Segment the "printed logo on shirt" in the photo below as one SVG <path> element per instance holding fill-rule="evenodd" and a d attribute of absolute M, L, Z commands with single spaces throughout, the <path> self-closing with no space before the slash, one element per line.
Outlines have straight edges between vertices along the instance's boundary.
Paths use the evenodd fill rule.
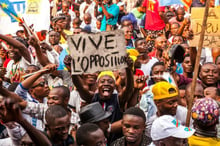
<path fill-rule="evenodd" d="M 115 106 L 112 105 L 108 106 L 107 111 L 108 111 L 112 113 L 114 111 L 114 107 Z"/>

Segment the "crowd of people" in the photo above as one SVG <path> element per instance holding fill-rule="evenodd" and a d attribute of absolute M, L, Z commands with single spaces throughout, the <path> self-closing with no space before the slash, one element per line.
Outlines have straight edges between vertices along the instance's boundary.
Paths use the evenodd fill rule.
<path fill-rule="evenodd" d="M 197 47 L 189 44 L 194 37 L 191 21 L 191 8 L 196 7 L 205 7 L 207 0 L 193 0 L 190 9 L 180 5 L 160 6 L 159 0 L 84 0 L 58 0 L 54 1 L 50 0 L 51 8 L 51 24 L 50 29 L 37 32 L 21 23 L 18 24 L 22 29 L 17 30 L 14 34 L 0 35 L 0 145 L 5 146 L 35 145 L 40 146 L 163 146 L 220 146 L 219 108 L 220 104 L 220 48 L 203 47 L 197 76 L 194 71 L 197 52 Z M 99 71 L 94 73 L 72 74 L 71 68 L 73 63 L 67 39 L 69 35 L 88 34 L 102 33 L 104 31 L 118 31 L 124 31 L 125 48 L 119 48 L 127 51 L 126 59 L 127 67 L 123 69 Z M 192 92 L 192 79 L 195 75 L 197 77 L 193 100 L 190 99 Z M 187 111 L 191 111 L 191 117 L 187 124 Z M 214 7 L 214 0 L 210 0 L 210 7 Z M 189 107 L 191 100 L 193 107 Z"/>

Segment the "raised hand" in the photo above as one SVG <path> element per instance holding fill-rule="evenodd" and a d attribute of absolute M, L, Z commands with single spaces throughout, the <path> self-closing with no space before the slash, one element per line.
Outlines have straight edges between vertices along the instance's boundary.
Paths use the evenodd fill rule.
<path fill-rule="evenodd" d="M 48 44 L 46 42 L 42 42 L 41 44 L 40 42 L 40 46 L 45 49 L 49 51 L 52 51 L 52 47 Z"/>
<path fill-rule="evenodd" d="M 148 77 L 146 77 L 143 75 L 134 75 L 134 88 L 138 89 L 142 89 L 146 84 L 146 81 Z"/>
<path fill-rule="evenodd" d="M 18 122 L 22 120 L 23 119 L 20 108 L 17 102 L 14 102 L 16 101 L 10 98 L 8 98 L 6 99 L 2 101 L 1 100 L 0 107 L 0 112 L 1 120 L 6 123 L 7 122 L 13 121 Z"/>
<path fill-rule="evenodd" d="M 102 4 L 102 0 L 95 0 L 93 1 L 97 4 L 95 5 L 101 5 Z"/>
<path fill-rule="evenodd" d="M 64 59 L 64 63 L 67 68 L 70 73 L 71 71 L 71 65 L 72 57 L 70 55 L 66 55 Z"/>
<path fill-rule="evenodd" d="M 34 49 L 38 49 L 39 47 L 39 42 L 37 38 L 33 35 L 29 37 L 29 41 L 27 42 L 32 46 L 36 48 Z"/>
<path fill-rule="evenodd" d="M 41 73 L 51 73 L 57 70 L 57 66 L 58 68 L 57 64 L 49 64 L 45 66 L 42 70 L 45 70 Z"/>

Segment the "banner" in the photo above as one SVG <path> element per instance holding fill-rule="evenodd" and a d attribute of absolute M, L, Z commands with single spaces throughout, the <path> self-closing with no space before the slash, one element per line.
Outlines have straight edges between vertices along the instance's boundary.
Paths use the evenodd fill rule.
<path fill-rule="evenodd" d="M 19 31 L 20 27 L 18 26 L 18 22 L 20 22 L 16 20 L 16 21 L 11 17 L 8 14 L 3 8 L 2 5 L 10 10 L 10 12 L 15 12 L 20 18 L 24 18 L 24 19 L 28 26 L 29 25 L 34 24 L 33 28 L 34 28 L 35 31 L 48 30 L 49 30 L 50 22 L 50 4 L 48 0 L 1 0 L 0 2 L 1 6 L 0 11 L 0 33 L 3 34 L 15 34 L 18 29 Z"/>
<path fill-rule="evenodd" d="M 206 47 L 220 47 L 220 12 L 220 8 L 209 8 L 208 18 L 207 21 L 207 25 L 205 31 L 203 46 Z M 190 46 L 194 46 L 194 47 L 198 46 L 202 25 L 204 12 L 205 8 L 192 8 L 191 19 L 191 23 L 194 34 L 194 39 L 190 41 Z"/>
<path fill-rule="evenodd" d="M 127 66 L 126 59 L 126 53 L 125 40 L 123 31 L 119 30 L 116 31 L 102 32 L 95 34 L 81 34 L 68 36 L 67 40 L 70 51 L 70 55 L 71 55 L 73 59 L 72 66 L 72 74 L 93 73 L 98 71 L 109 70 L 119 69 L 124 68 Z"/>
<path fill-rule="evenodd" d="M 182 1 L 180 0 L 159 0 L 159 5 L 162 6 L 169 6 L 175 4 L 183 5 Z"/>
<path fill-rule="evenodd" d="M 159 0 L 159 5 L 162 6 L 169 6 L 174 4 L 183 5 L 186 11 L 187 10 L 188 11 L 192 3 L 192 0 Z"/>
<path fill-rule="evenodd" d="M 192 2 L 192 0 L 159 0 L 159 5 L 162 6 L 169 6 L 175 4 L 184 5 L 182 6 L 190 7 Z"/>

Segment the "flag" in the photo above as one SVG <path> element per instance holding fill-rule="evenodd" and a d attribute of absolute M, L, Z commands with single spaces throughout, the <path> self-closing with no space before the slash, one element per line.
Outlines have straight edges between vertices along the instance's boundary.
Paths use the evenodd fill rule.
<path fill-rule="evenodd" d="M 159 0 L 159 5 L 162 6 L 169 6 L 175 4 L 184 5 L 182 6 L 190 7 L 192 2 L 192 0 Z"/>
<path fill-rule="evenodd" d="M 192 3 L 192 0 L 181 0 L 185 8 L 187 8 L 187 11 L 189 9 Z"/>
<path fill-rule="evenodd" d="M 175 4 L 183 5 L 186 9 L 189 9 L 191 5 L 192 1 L 193 0 L 159 0 L 159 5 L 162 6 L 169 6 Z"/>
<path fill-rule="evenodd" d="M 159 0 L 159 5 L 162 6 L 169 6 L 175 4 L 183 5 L 182 1 L 180 0 Z"/>
<path fill-rule="evenodd" d="M 50 4 L 48 0 L 0 0 L 0 26 L 0 34 L 10 34 L 15 35 L 18 29 L 19 31 L 18 19 L 17 20 L 15 19 L 21 17 L 19 18 L 25 19 L 24 20 L 28 26 L 32 25 L 33 23 L 33 29 L 38 32 L 38 31 L 45 30 L 49 30 L 50 26 Z M 12 22 L 11 16 L 12 16 L 14 20 Z M 13 15 L 8 15 L 8 14 L 12 14 Z"/>
<path fill-rule="evenodd" d="M 220 6 L 220 0 L 215 0 L 215 5 L 216 7 Z"/>
<path fill-rule="evenodd" d="M 8 1 L 10 0 L 1 0 L 0 5 L 1 9 L 11 18 L 11 22 L 23 22 L 23 21 L 18 15 L 14 9 L 13 5 L 11 5 L 13 4 Z"/>

